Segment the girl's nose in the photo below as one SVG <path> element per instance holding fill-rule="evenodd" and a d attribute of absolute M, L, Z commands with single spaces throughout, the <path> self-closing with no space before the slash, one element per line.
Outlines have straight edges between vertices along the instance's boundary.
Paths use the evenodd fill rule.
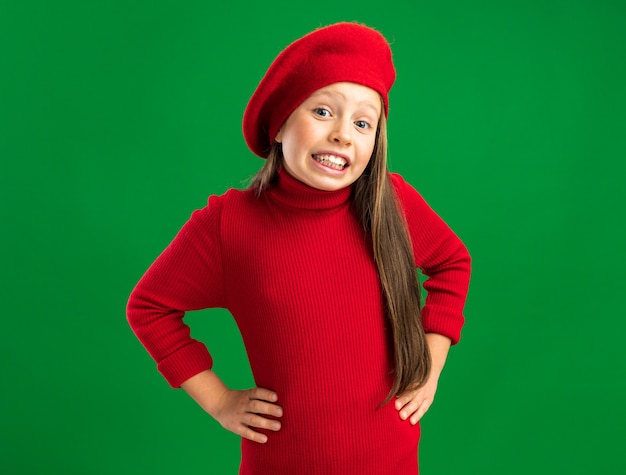
<path fill-rule="evenodd" d="M 335 126 L 331 131 L 329 138 L 332 142 L 346 145 L 351 143 L 351 137 L 349 125 L 344 122 L 346 121 L 338 121 Z"/>

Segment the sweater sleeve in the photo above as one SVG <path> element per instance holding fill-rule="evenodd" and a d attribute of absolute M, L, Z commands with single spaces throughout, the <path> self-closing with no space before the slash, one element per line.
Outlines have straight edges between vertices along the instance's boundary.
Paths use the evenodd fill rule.
<path fill-rule="evenodd" d="M 225 307 L 222 285 L 222 265 L 220 247 L 220 223 L 221 197 L 211 196 L 207 207 L 195 211 L 173 240 L 150 267 L 137 284 L 130 296 L 127 306 L 127 319 L 133 331 L 157 364 L 158 369 L 172 387 L 178 388 L 184 381 L 198 373 L 212 367 L 212 359 L 205 345 L 190 337 L 190 328 L 183 322 L 184 312 L 213 307 Z"/>
<path fill-rule="evenodd" d="M 408 184 L 400 175 L 391 174 L 391 178 L 401 206 L 404 211 L 413 249 L 416 267 L 421 269 L 427 279 L 424 284 L 427 295 L 422 312 L 422 321 L 425 332 L 437 333 L 449 337 L 454 345 L 459 341 L 464 320 L 463 311 L 469 284 L 471 265 L 471 259 L 467 249 L 460 239 L 432 209 L 415 189 Z"/>

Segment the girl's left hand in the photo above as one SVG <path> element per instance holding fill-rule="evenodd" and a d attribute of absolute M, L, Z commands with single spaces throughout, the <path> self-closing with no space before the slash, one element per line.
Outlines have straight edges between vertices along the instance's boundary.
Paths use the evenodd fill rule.
<path fill-rule="evenodd" d="M 398 396 L 395 402 L 395 407 L 399 412 L 400 417 L 403 421 L 409 419 L 411 425 L 415 425 L 429 409 L 434 399 L 437 388 L 439 374 L 432 371 L 425 385 L 416 390 L 408 390 Z"/>

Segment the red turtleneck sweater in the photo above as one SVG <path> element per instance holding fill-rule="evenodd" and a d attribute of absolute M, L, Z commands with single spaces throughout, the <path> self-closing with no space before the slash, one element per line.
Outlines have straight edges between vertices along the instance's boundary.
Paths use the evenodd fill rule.
<path fill-rule="evenodd" d="M 391 386 L 393 362 L 384 315 L 382 296 L 373 253 L 350 204 L 351 187 L 332 192 L 316 190 L 281 172 L 277 183 L 257 200 L 251 190 L 230 190 L 222 196 L 211 196 L 206 207 L 195 212 L 172 242 L 147 271 L 130 296 L 127 312 L 132 329 L 158 364 L 158 369 L 174 388 L 189 378 L 213 365 L 207 347 L 192 338 L 183 318 L 185 311 L 214 307 L 227 308 L 235 319 L 243 338 L 256 384 L 276 391 L 284 411 L 281 431 L 270 433 L 266 445 L 242 440 L 241 475 L 319 474 L 330 475 L 414 475 L 418 472 L 417 455 L 420 428 L 400 419 L 392 401 L 379 409 Z M 424 330 L 448 336 L 457 343 L 463 322 L 462 312 L 469 282 L 470 258 L 465 246 L 415 191 L 398 174 L 391 177 L 406 216 L 413 245 L 416 264 L 429 278 L 424 285 L 428 293 L 422 316 Z"/>

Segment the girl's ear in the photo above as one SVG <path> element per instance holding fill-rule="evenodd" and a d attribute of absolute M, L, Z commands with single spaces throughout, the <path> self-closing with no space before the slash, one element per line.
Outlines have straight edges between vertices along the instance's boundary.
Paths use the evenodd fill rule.
<path fill-rule="evenodd" d="M 284 127 L 281 127 L 278 131 L 275 137 L 275 142 L 280 143 L 282 142 L 282 128 Z"/>

